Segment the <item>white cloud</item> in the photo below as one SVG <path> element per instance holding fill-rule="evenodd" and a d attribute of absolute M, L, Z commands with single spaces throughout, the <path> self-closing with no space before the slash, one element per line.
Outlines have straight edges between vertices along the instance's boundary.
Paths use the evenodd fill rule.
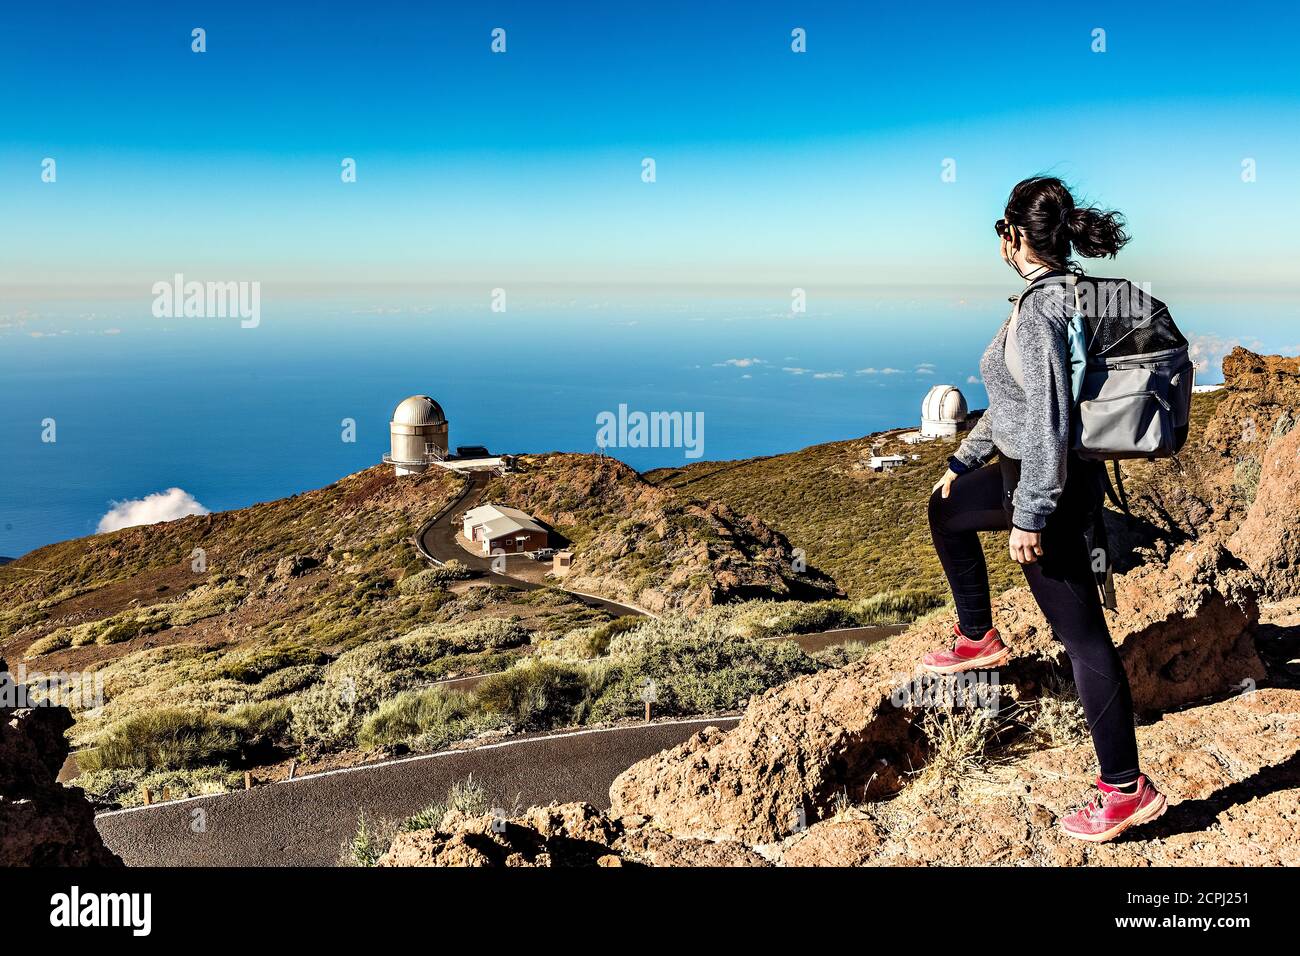
<path fill-rule="evenodd" d="M 783 367 L 782 371 L 795 375 L 803 375 L 808 373 L 812 370 L 806 368 L 798 367 Z"/>
<path fill-rule="evenodd" d="M 720 367 L 729 366 L 739 368 L 748 368 L 752 366 L 765 364 L 763 359 L 755 358 L 732 358 L 718 363 L 714 363 L 714 367 Z"/>
<path fill-rule="evenodd" d="M 982 380 L 978 377 L 974 375 L 969 375 L 966 380 L 966 384 L 981 384 Z"/>
<path fill-rule="evenodd" d="M 929 367 L 920 366 L 914 371 L 919 375 L 934 375 L 935 373 L 934 369 Z"/>
<path fill-rule="evenodd" d="M 844 377 L 844 373 L 840 371 L 829 371 L 827 372 L 820 372 L 814 373 L 813 377 L 816 379 L 838 379 Z"/>
<path fill-rule="evenodd" d="M 1197 377 L 1209 383 L 1222 380 L 1222 363 L 1227 354 L 1241 344 L 1258 350 L 1259 346 L 1257 342 L 1243 343 L 1239 338 L 1226 338 L 1210 334 L 1208 335 L 1192 335 L 1189 339 L 1189 356 L 1197 369 Z"/>
<path fill-rule="evenodd" d="M 112 507 L 99 521 L 97 532 L 102 533 L 129 527 L 174 520 L 192 515 L 202 515 L 211 513 L 190 494 L 179 488 L 173 487 L 165 491 L 150 494 L 140 499 L 111 502 Z"/>
<path fill-rule="evenodd" d="M 916 369 L 919 371 L 923 369 L 930 369 L 932 370 L 936 368 L 935 363 L 929 362 L 923 362 L 917 364 Z"/>

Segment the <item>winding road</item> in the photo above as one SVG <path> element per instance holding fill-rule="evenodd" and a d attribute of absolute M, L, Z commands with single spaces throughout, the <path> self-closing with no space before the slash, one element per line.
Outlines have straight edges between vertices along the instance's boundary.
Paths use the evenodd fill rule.
<path fill-rule="evenodd" d="M 608 790 L 615 777 L 633 763 L 676 745 L 708 725 L 732 727 L 738 716 L 630 725 L 513 738 L 471 749 L 446 751 L 332 771 L 243 791 L 105 813 L 96 817 L 96 825 L 108 846 L 132 866 L 240 866 L 335 865 L 343 843 L 352 838 L 363 810 L 369 820 L 397 821 L 445 798 L 451 785 L 472 775 L 493 802 L 505 808 L 584 800 L 603 809 L 609 806 Z"/>

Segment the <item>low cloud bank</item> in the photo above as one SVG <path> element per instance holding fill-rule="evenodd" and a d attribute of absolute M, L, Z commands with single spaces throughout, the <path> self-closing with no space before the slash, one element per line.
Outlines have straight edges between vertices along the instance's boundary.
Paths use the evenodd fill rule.
<path fill-rule="evenodd" d="M 200 504 L 192 495 L 182 489 L 175 487 L 137 499 L 111 502 L 112 508 L 100 519 L 97 529 L 98 533 L 110 532 L 129 527 L 174 520 L 193 515 L 204 515 L 210 513 L 209 509 Z"/>

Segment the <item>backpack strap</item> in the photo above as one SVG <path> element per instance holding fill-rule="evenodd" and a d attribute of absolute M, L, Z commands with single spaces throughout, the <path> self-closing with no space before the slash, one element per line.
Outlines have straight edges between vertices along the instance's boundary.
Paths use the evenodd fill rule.
<path fill-rule="evenodd" d="M 1115 480 L 1113 485 L 1103 466 L 1101 470 L 1101 476 L 1104 482 L 1104 488 L 1106 496 L 1116 507 L 1121 510 L 1129 522 L 1133 522 L 1133 516 L 1130 510 L 1126 493 L 1123 485 L 1122 474 L 1118 460 L 1111 460 Z"/>

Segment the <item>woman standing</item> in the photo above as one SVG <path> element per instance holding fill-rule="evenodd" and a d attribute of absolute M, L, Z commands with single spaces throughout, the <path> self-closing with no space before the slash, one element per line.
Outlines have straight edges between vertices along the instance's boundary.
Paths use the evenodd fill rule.
<path fill-rule="evenodd" d="M 1073 405 L 1067 325 L 1075 307 L 1067 276 L 1081 271 L 1071 259 L 1072 251 L 1084 257 L 1115 256 L 1128 240 L 1120 214 L 1077 206 L 1070 191 L 1058 178 L 1036 177 L 1017 183 L 996 226 L 1002 257 L 1028 285 L 1019 302 L 982 357 L 980 366 L 990 406 L 957 450 L 929 500 L 929 521 L 934 543 L 958 609 L 953 648 L 924 655 L 923 668 L 935 674 L 947 674 L 997 666 L 1011 655 L 993 624 L 988 576 L 978 531 L 1009 530 L 1011 555 L 1021 566 L 1038 605 L 1067 652 L 1100 765 L 1097 795 L 1084 807 L 1062 820 L 1062 829 L 1071 836 L 1096 842 L 1109 841 L 1127 828 L 1153 820 L 1165 812 L 1166 800 L 1139 770 L 1132 702 L 1126 675 L 1109 634 L 1093 572 L 1087 534 L 1100 501 L 1099 464 L 1080 459 L 1069 451 Z"/>

